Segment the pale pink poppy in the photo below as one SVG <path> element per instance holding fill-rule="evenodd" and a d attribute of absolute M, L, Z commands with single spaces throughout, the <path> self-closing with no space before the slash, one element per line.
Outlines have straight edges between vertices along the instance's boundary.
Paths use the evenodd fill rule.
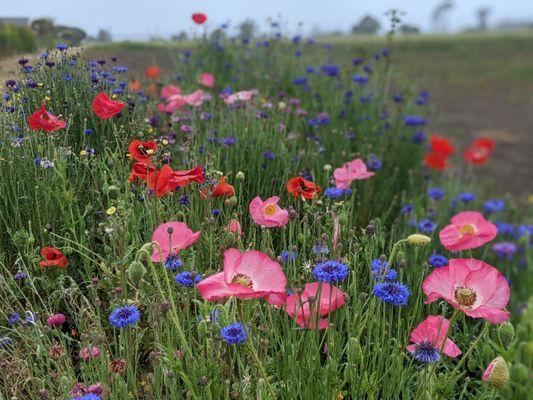
<path fill-rule="evenodd" d="M 418 360 L 427 363 L 437 362 L 440 358 L 439 354 L 442 347 L 442 352 L 448 356 L 454 358 L 461 354 L 461 351 L 453 341 L 447 338 L 443 348 L 444 340 L 450 327 L 450 321 L 442 316 L 429 316 L 415 328 L 413 330 L 410 335 L 410 341 L 415 344 L 407 345 L 407 350 Z"/>
<path fill-rule="evenodd" d="M 249 211 L 254 222 L 259 225 L 267 227 L 280 227 L 285 225 L 289 222 L 288 211 L 279 207 L 278 203 L 280 199 L 278 196 L 271 197 L 264 201 L 258 196 L 249 203 Z"/>
<path fill-rule="evenodd" d="M 289 316 L 291 316 L 300 327 L 310 329 L 318 328 L 323 330 L 329 326 L 329 322 L 328 318 L 323 318 L 344 305 L 344 294 L 340 289 L 326 283 L 309 283 L 305 285 L 302 294 L 294 293 L 287 297 L 286 302 L 285 309 Z M 318 300 L 319 292 L 320 290 L 320 297 Z"/>
<path fill-rule="evenodd" d="M 249 90 L 247 91 L 243 91 L 237 92 L 228 96 L 228 97 L 224 99 L 224 102 L 229 105 L 230 105 L 238 101 L 242 102 L 246 102 L 251 100 L 253 96 L 254 92 L 253 90 Z"/>
<path fill-rule="evenodd" d="M 214 77 L 211 73 L 205 72 L 201 74 L 199 79 L 199 83 L 209 88 L 213 88 L 215 85 L 215 79 Z"/>
<path fill-rule="evenodd" d="M 446 226 L 440 231 L 439 236 L 441 243 L 446 249 L 454 251 L 465 250 L 476 248 L 481 246 L 495 238 L 497 234 L 497 227 L 491 222 L 486 220 L 481 213 L 473 211 L 465 211 L 457 214 L 451 218 L 451 224 Z"/>
<path fill-rule="evenodd" d="M 510 295 L 509 284 L 501 273 L 494 267 L 479 260 L 473 259 L 450 259 L 448 266 L 437 268 L 423 281 L 422 288 L 427 297 L 426 305 L 442 297 L 455 308 L 459 309 L 472 318 L 484 318 L 495 324 L 500 324 L 509 319 L 510 313 L 504 310 L 509 301 Z"/>
<path fill-rule="evenodd" d="M 231 232 L 235 237 L 235 235 L 240 238 L 242 235 L 242 229 L 241 225 L 239 221 L 235 219 L 231 219 L 228 224 L 224 229 L 227 232 Z"/>
<path fill-rule="evenodd" d="M 351 184 L 354 180 L 368 179 L 374 175 L 374 172 L 368 172 L 366 164 L 360 159 L 358 158 L 344 164 L 342 167 L 335 169 L 333 174 L 337 188 L 345 190 L 349 188 Z"/>
<path fill-rule="evenodd" d="M 160 224 L 153 233 L 152 240 L 155 244 L 152 256 L 152 262 L 164 262 L 169 255 L 177 255 L 182 250 L 194 244 L 200 238 L 201 231 L 194 232 L 188 227 L 186 223 L 174 221 Z"/>
<path fill-rule="evenodd" d="M 180 109 L 187 104 L 187 100 L 184 96 L 177 94 L 179 95 L 173 95 L 168 98 L 168 102 L 165 104 L 158 104 L 157 107 L 160 112 L 166 112 L 171 113 L 175 111 Z"/>
<path fill-rule="evenodd" d="M 180 94 L 181 93 L 181 89 L 177 86 L 172 84 L 167 84 L 169 85 L 164 86 L 162 90 L 161 91 L 161 98 L 168 100 L 171 96 L 175 96 Z"/>
<path fill-rule="evenodd" d="M 197 90 L 189 94 L 184 96 L 185 100 L 187 104 L 192 106 L 197 107 L 201 106 L 204 100 L 204 94 L 202 89 L 197 89 Z"/>
<path fill-rule="evenodd" d="M 232 248 L 224 251 L 223 271 L 208 277 L 200 281 L 197 286 L 202 298 L 209 301 L 217 301 L 232 296 L 241 299 L 267 298 L 269 295 L 284 294 L 286 287 L 286 277 L 280 265 L 276 262 L 269 258 L 267 254 L 254 250 L 250 250 L 243 253 L 236 249 Z"/>

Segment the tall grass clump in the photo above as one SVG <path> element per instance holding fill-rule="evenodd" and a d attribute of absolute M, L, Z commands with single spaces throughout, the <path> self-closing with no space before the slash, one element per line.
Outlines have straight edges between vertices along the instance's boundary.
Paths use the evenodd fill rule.
<path fill-rule="evenodd" d="M 480 177 L 477 164 L 466 169 L 448 140 L 434 136 L 428 149 L 428 95 L 394 76 L 394 48 L 375 52 L 273 37 L 259 41 L 237 40 L 197 41 L 185 50 L 167 49 L 175 63 L 163 69 L 143 62 L 144 75 L 133 73 L 115 57 L 90 60 L 61 46 L 22 68 L 21 76 L 6 83 L 0 118 L 0 288 L 0 395 L 6 398 L 207 399 L 348 399 L 526 398 L 531 364 L 531 301 L 526 305 L 531 275 L 530 224 L 501 199 L 486 199 L 479 185 L 466 189 Z M 477 275 L 429 304 L 429 282 L 450 285 L 440 271 L 483 268 L 492 278 L 483 283 Z M 474 210 L 477 219 L 457 226 L 463 250 L 438 237 L 453 215 Z M 413 332 L 420 323 L 425 330 L 422 340 Z M 452 341 L 461 353 L 450 352 L 446 340 Z M 425 323 L 447 320 L 435 329 Z"/>
<path fill-rule="evenodd" d="M 31 52 L 36 50 L 37 44 L 37 38 L 34 32 L 28 27 L 21 27 L 7 24 L 5 25 L 0 25 L 0 54 L 3 56 L 17 52 Z"/>

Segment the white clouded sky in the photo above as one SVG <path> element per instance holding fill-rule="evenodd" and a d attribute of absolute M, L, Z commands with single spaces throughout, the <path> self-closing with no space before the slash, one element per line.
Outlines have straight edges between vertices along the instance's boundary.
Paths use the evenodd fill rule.
<path fill-rule="evenodd" d="M 192 12 L 201 11 L 208 15 L 210 28 L 229 21 L 234 26 L 246 18 L 251 18 L 264 25 L 266 18 L 281 15 L 285 24 L 293 34 L 297 30 L 298 22 L 304 22 L 302 33 L 309 33 L 315 26 L 326 31 L 339 30 L 346 31 L 365 14 L 371 14 L 377 17 L 386 25 L 387 20 L 383 13 L 392 8 L 404 11 L 403 21 L 420 26 L 425 30 L 431 29 L 431 11 L 443 0 L 230 0 L 0 0 L 0 17 L 19 16 L 34 18 L 46 16 L 54 19 L 56 23 L 81 27 L 91 34 L 95 34 L 101 28 L 109 30 L 115 38 L 141 39 L 156 35 L 167 36 L 184 30 L 189 31 L 194 26 L 189 17 Z M 455 0 L 456 5 L 449 15 L 449 29 L 455 30 L 474 25 L 476 21 L 476 10 L 484 5 L 492 9 L 489 22 L 493 23 L 505 20 L 533 20 L 533 0 Z"/>

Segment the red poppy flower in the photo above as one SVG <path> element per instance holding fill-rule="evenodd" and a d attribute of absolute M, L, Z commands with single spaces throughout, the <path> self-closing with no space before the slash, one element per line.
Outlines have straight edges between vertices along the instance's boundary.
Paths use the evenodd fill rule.
<path fill-rule="evenodd" d="M 444 154 L 440 153 L 431 152 L 426 154 L 424 158 L 425 164 L 428 167 L 437 170 L 443 170 L 450 166 L 451 165 L 447 162 L 447 158 Z"/>
<path fill-rule="evenodd" d="M 176 184 L 171 181 L 172 175 L 174 171 L 172 169 L 169 165 L 165 164 L 160 171 L 156 171 L 147 175 L 148 179 L 147 180 L 148 187 L 152 190 L 154 190 L 156 195 L 158 198 L 162 197 L 176 188 Z"/>
<path fill-rule="evenodd" d="M 92 103 L 92 109 L 95 114 L 102 119 L 107 119 L 112 117 L 120 113 L 125 106 L 125 102 L 115 101 L 110 99 L 107 94 L 102 92 L 95 96 Z"/>
<path fill-rule="evenodd" d="M 154 153 L 157 147 L 157 143 L 154 141 L 143 142 L 139 140 L 133 140 L 130 144 L 128 148 L 129 153 L 131 158 L 140 162 L 150 163 L 150 156 Z"/>
<path fill-rule="evenodd" d="M 193 14 L 192 15 L 192 19 L 196 24 L 200 25 L 204 24 L 207 20 L 207 16 L 203 13 L 195 13 Z"/>
<path fill-rule="evenodd" d="M 321 191 L 321 188 L 313 182 L 306 180 L 301 177 L 296 177 L 289 180 L 287 184 L 287 189 L 292 196 L 297 197 L 301 196 L 305 199 L 310 199 L 314 198 L 317 193 Z"/>
<path fill-rule="evenodd" d="M 213 197 L 223 196 L 230 197 L 234 195 L 235 193 L 234 187 L 225 181 L 225 177 L 221 177 L 218 184 L 213 187 L 212 193 L 211 193 Z"/>
<path fill-rule="evenodd" d="M 133 79 L 130 84 L 130 90 L 133 92 L 137 92 L 141 90 L 142 89 L 142 85 L 137 80 Z"/>
<path fill-rule="evenodd" d="M 129 179 L 128 180 L 129 182 L 133 182 L 136 178 L 146 182 L 147 181 L 150 174 L 154 173 L 155 169 L 156 168 L 152 165 L 148 163 L 142 162 L 137 162 L 133 164 Z"/>
<path fill-rule="evenodd" d="M 53 247 L 42 247 L 40 254 L 45 260 L 39 263 L 41 268 L 48 267 L 57 266 L 63 268 L 68 265 L 68 261 L 66 257 L 57 249 Z"/>
<path fill-rule="evenodd" d="M 31 130 L 43 130 L 47 132 L 52 132 L 66 127 L 66 122 L 59 119 L 47 111 L 44 102 L 40 108 L 33 113 L 29 118 L 29 126 Z"/>
<path fill-rule="evenodd" d="M 200 183 L 204 182 L 205 179 L 202 168 L 198 165 L 196 167 L 190 170 L 182 171 L 173 171 L 171 181 L 174 185 L 182 187 L 187 186 L 191 182 L 195 182 Z"/>
<path fill-rule="evenodd" d="M 156 66 L 149 66 L 144 72 L 145 76 L 146 76 L 151 79 L 154 78 L 158 77 L 160 73 L 160 68 Z"/>
<path fill-rule="evenodd" d="M 445 138 L 437 136 L 438 135 L 433 135 L 430 140 L 430 144 L 431 152 L 441 154 L 445 156 L 449 156 L 455 152 L 455 149 L 452 143 Z"/>
<path fill-rule="evenodd" d="M 465 151 L 464 156 L 466 161 L 472 164 L 476 165 L 480 165 L 486 163 L 489 159 L 494 147 L 495 143 L 492 139 L 486 138 L 480 138 L 474 140 L 470 147 Z"/>

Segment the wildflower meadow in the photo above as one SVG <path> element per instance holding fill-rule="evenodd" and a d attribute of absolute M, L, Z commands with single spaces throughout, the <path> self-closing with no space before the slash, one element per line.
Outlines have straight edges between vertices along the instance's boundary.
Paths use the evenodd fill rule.
<path fill-rule="evenodd" d="M 532 220 L 524 208 L 493 192 L 484 174 L 499 143 L 481 136 L 465 147 L 430 127 L 438 112 L 431 103 L 431 95 L 396 73 L 394 38 L 383 49 L 348 48 L 298 36 L 288 37 L 273 23 L 271 36 L 253 40 L 201 35 L 207 15 L 199 13 L 191 17 L 199 36 L 169 51 L 174 68 L 161 68 L 155 60 L 137 60 L 136 69 L 116 57 L 87 58 L 83 50 L 62 44 L 20 62 L 20 73 L 3 81 L 0 118 L 0 399 L 496 399 L 529 399 L 533 363 Z"/>

